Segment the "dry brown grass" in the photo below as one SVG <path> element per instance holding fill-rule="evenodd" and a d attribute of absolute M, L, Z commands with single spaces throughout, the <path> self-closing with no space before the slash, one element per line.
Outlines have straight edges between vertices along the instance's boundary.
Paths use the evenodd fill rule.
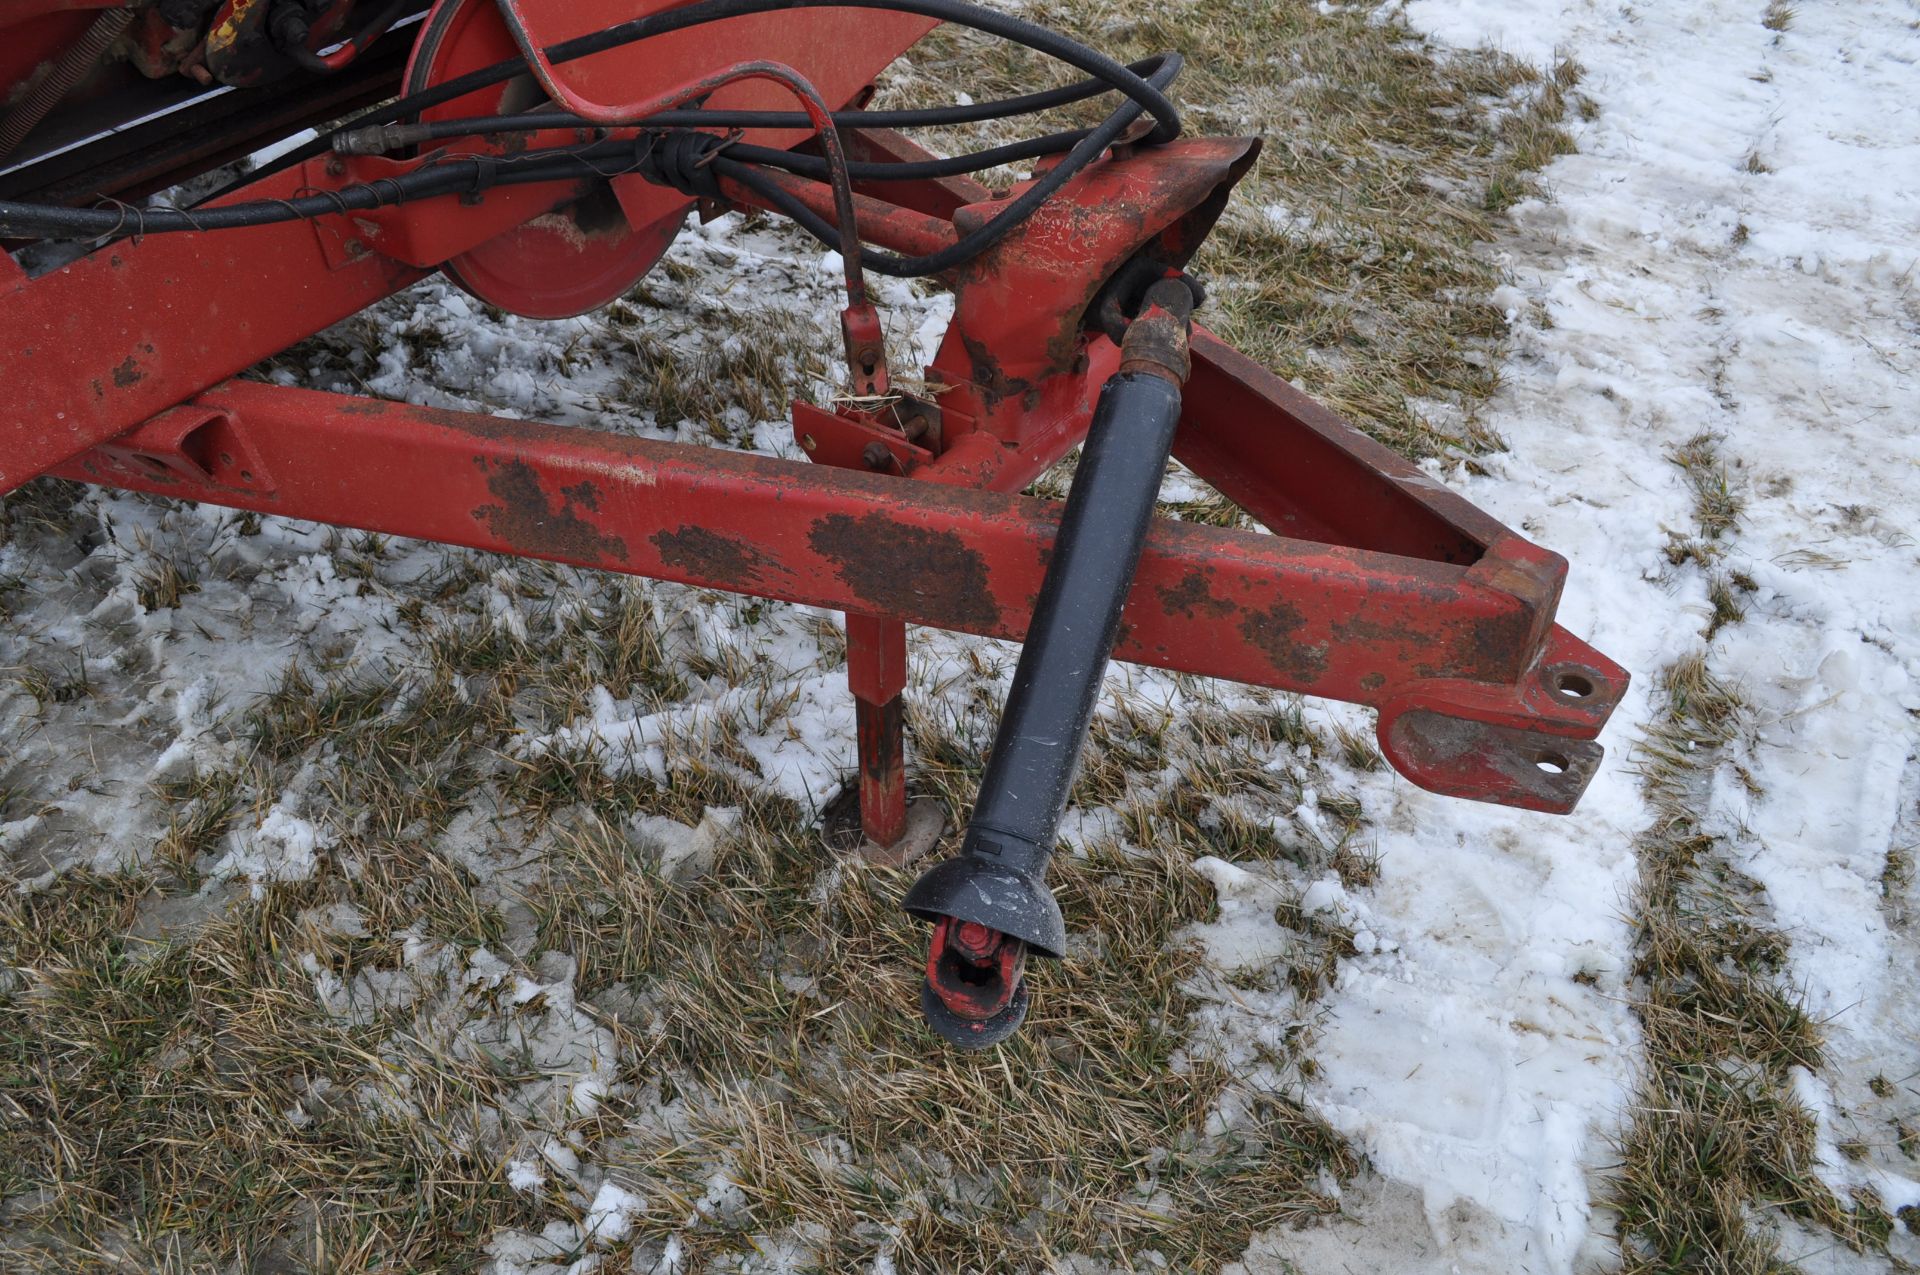
<path fill-rule="evenodd" d="M 1721 438 L 1703 433 L 1690 439 L 1666 457 L 1682 470 L 1693 497 L 1693 525 L 1685 529 L 1667 528 L 1666 560 L 1675 568 L 1698 568 L 1705 576 L 1711 612 L 1703 636 L 1710 639 L 1728 624 L 1737 623 L 1745 617 L 1745 597 L 1758 587 L 1749 575 L 1726 565 L 1727 548 L 1741 518 L 1746 500 L 1736 489 L 1720 451 Z"/>
<path fill-rule="evenodd" d="M 890 1253 L 900 1271 L 1032 1270 L 1073 1251 L 1198 1271 L 1238 1256 L 1254 1231 L 1338 1210 L 1325 1185 L 1359 1171 L 1355 1152 L 1289 1095 L 1313 1066 L 1305 1032 L 1243 1075 L 1189 1049 L 1190 1023 L 1213 977 L 1181 932 L 1213 907 L 1193 857 L 1286 861 L 1364 887 L 1376 872 L 1366 813 L 1328 774 L 1381 764 L 1367 738 L 1312 728 L 1296 700 L 1170 714 L 1124 701 L 1098 722 L 1076 800 L 1113 807 L 1115 828 L 1056 872 L 1075 949 L 1035 972 L 1035 1013 L 1014 1043 L 981 1057 L 941 1049 L 914 1015 L 922 932 L 897 911 L 903 876 L 829 859 L 812 812 L 762 794 L 736 722 L 672 743 L 665 776 L 624 768 L 589 744 L 528 751 L 517 741 L 577 716 L 595 686 L 642 705 L 669 706 L 719 687 L 780 693 L 746 650 L 677 641 L 654 589 L 455 553 L 435 576 L 394 585 L 387 543 L 343 531 L 328 546 L 340 575 L 395 594 L 410 658 L 371 668 L 313 650 L 275 690 L 239 707 L 234 764 L 169 782 L 152 860 L 119 877 L 72 873 L 47 890 L 0 899 L 0 954 L 15 980 L 0 990 L 0 1262 L 48 1270 L 417 1271 L 476 1267 L 489 1234 L 579 1214 L 581 1200 L 554 1182 L 531 1194 L 505 1185 L 503 1158 L 536 1132 L 565 1134 L 652 1206 L 623 1247 L 640 1253 L 679 1231 L 695 1265 L 799 1234 L 832 1271 Z M 1578 69 L 1542 74 L 1496 54 L 1437 56 L 1402 28 L 1353 12 L 1241 0 L 1149 10 L 1058 0 L 1025 11 L 1128 57 L 1175 46 L 1195 55 L 1179 90 L 1195 132 L 1270 134 L 1270 146 L 1200 266 L 1215 288 L 1210 323 L 1411 456 L 1469 457 L 1499 444 L 1472 413 L 1494 384 L 1504 323 L 1485 297 L 1497 278 L 1478 250 L 1553 153 Z M 831 337 L 779 316 L 747 329 L 672 263 L 537 374 L 558 379 L 591 362 L 626 369 L 581 413 L 734 445 L 827 362 Z M 303 958 L 342 981 L 398 969 L 409 934 L 467 954 L 484 945 L 525 971 L 558 952 L 620 1048 L 622 1096 L 577 1118 L 502 1114 L 543 1072 L 520 1052 L 457 1049 L 439 999 L 346 1020 L 326 1012 Z M 309 792 L 337 840 L 314 879 L 244 892 L 208 878 L 223 840 L 310 771 Z M 916 699 L 911 722 L 915 780 L 960 822 L 978 780 L 998 694 L 982 656 L 969 699 Z M 429 381 L 452 352 L 432 322 L 348 323 L 277 360 L 275 370 L 333 388 L 364 388 L 373 350 L 394 339 Z M 1032 84 L 1028 60 L 942 35 L 897 80 L 897 96 L 1001 93 Z M 739 831 L 699 881 L 670 883 L 625 821 L 638 811 L 694 823 L 713 806 L 739 808 Z M 1289 966 L 1238 980 L 1307 1003 L 1327 986 L 1352 936 L 1282 907 L 1298 944 Z M 7 535 L 67 536 L 72 490 L 45 483 L 6 500 Z M 514 864 L 489 876 L 446 848 L 446 830 L 475 810 Z M 533 613 L 521 637 L 484 621 L 470 595 L 501 579 Z M 51 709 L 89 692 L 51 658 L 14 675 Z M 143 604 L 191 607 L 192 571 L 156 564 Z M 743 337 L 702 363 L 672 342 L 720 330 Z M 1288 819 L 1310 777 L 1324 818 L 1314 829 Z M 720 1172 L 734 1202 L 686 1225 Z M 363 934 L 316 924 L 315 912 L 351 905 Z M 1202 499 L 1178 513 L 1209 522 L 1238 519 L 1225 503 Z M 817 625 L 825 667 L 840 658 L 838 630 Z M 1262 764 L 1282 744 L 1301 759 L 1286 771 Z M 460 1014 L 507 1014 L 505 1006 L 461 1002 Z M 1223 1132 L 1208 1121 L 1223 1104 L 1239 1113 Z"/>
<path fill-rule="evenodd" d="M 298 929 L 297 912 L 326 887 L 278 888 L 262 903 L 217 917 L 189 942 L 146 943 L 128 934 L 143 901 L 162 887 L 147 876 L 98 877 L 78 872 L 38 895 L 0 897 L 19 989 L 0 1003 L 0 1086 L 8 1110 L 0 1134 L 0 1182 L 9 1224 L 0 1263 L 35 1271 L 206 1270 L 451 1270 L 448 1243 L 525 1213 L 527 1206 L 502 1184 L 496 1159 L 460 1145 L 456 1121 L 369 1120 L 361 1111 L 320 1109 L 304 1128 L 293 1127 L 284 1114 L 323 1080 L 350 1088 L 385 1065 L 380 1034 L 328 1023 L 314 1012 L 312 982 L 285 954 Z M 446 1089 L 488 1082 L 444 1058 L 412 1069 L 429 1104 Z M 461 1104 L 449 1096 L 435 1113 L 452 1117 Z"/>
<path fill-rule="evenodd" d="M 1356 1171 L 1351 1150 L 1279 1092 L 1242 1093 L 1243 1118 L 1223 1137 L 1205 1124 L 1235 1076 L 1201 1058 L 1181 1063 L 1199 958 L 1177 932 L 1211 912 L 1211 892 L 1188 866 L 1197 853 L 1232 851 L 1192 818 L 1191 799 L 1146 814 L 1153 851 L 1104 846 L 1062 864 L 1055 883 L 1079 945 L 1066 961 L 1036 970 L 1037 1010 L 1022 1037 L 997 1055 L 956 1055 L 933 1040 L 912 1013 L 920 932 L 896 907 L 903 877 L 851 863 L 826 866 L 810 814 L 744 787 L 721 759 L 689 756 L 671 784 L 612 793 L 599 780 L 566 807 L 519 803 L 527 817 L 553 816 L 556 830 L 535 887 L 513 901 L 536 918 L 532 948 L 573 954 L 579 992 L 601 1006 L 622 1042 L 622 1081 L 688 1100 L 698 1136 L 619 1121 L 594 1131 L 601 1166 L 660 1205 L 632 1237 L 638 1246 L 677 1230 L 719 1166 L 745 1201 L 695 1234 L 706 1255 L 744 1251 L 769 1232 L 805 1224 L 828 1269 L 846 1269 L 887 1247 L 903 1271 L 1028 1269 L 1061 1252 L 1132 1254 L 1151 1246 L 1182 1266 L 1212 1266 L 1237 1254 L 1252 1230 L 1335 1211 L 1323 1183 Z M 261 901 L 227 900 L 184 936 L 131 938 L 154 901 L 192 897 L 194 853 L 231 817 L 241 782 L 224 773 L 178 786 L 179 816 L 153 871 L 112 878 L 73 873 L 49 892 L 7 895 L 8 963 L 25 982 L 0 1010 L 0 1066 L 12 1116 L 0 1134 L 17 1239 L 44 1269 L 112 1269 L 105 1252 L 191 1269 L 239 1258 L 259 1269 L 304 1269 L 323 1253 L 358 1255 L 326 1269 L 423 1269 L 496 1226 L 533 1225 L 537 1201 L 503 1188 L 498 1142 L 477 1147 L 460 1132 L 532 1072 L 508 1059 L 458 1058 L 410 1011 L 345 1025 L 316 1012 L 312 980 L 290 956 L 304 952 L 344 978 L 397 964 L 395 934 L 408 929 L 464 949 L 503 942 L 501 910 L 421 833 L 433 809 L 359 822 L 330 868 L 313 881 L 272 887 Z M 392 794 L 381 749 L 413 755 L 441 729 L 436 718 L 364 711 L 369 697 L 353 682 L 275 693 L 255 718 L 264 768 L 292 756 L 306 730 L 345 756 L 335 808 L 375 813 Z M 742 808 L 741 831 L 709 874 L 690 886 L 664 880 L 648 851 L 606 821 L 636 807 L 690 821 L 713 804 Z M 1224 794 L 1288 716 L 1202 726 L 1205 742 L 1241 749 L 1200 791 Z M 392 1085 L 398 1070 L 419 1116 L 396 1120 L 361 1099 L 315 1108 L 317 1081 L 342 1094 Z M 345 902 L 365 918 L 366 940 L 315 930 L 310 910 Z M 1302 965 L 1329 971 L 1340 951 L 1303 940 Z M 969 791 L 978 774 L 977 749 L 952 777 Z M 285 1114 L 302 1101 L 318 1118 L 299 1128 Z M 272 793 L 276 784 L 257 772 L 243 786 Z"/>
<path fill-rule="evenodd" d="M 852 1270 L 890 1250 L 899 1269 L 935 1272 L 1034 1269 L 1049 1256 L 1078 1251 L 1123 1258 L 1150 1246 L 1188 1270 L 1237 1256 L 1250 1230 L 1334 1211 L 1319 1172 L 1352 1173 L 1353 1156 L 1326 1127 L 1278 1094 L 1255 1098 L 1250 1119 L 1228 1137 L 1207 1136 L 1204 1121 L 1233 1078 L 1213 1063 L 1178 1066 L 1199 958 L 1177 938 L 1180 927 L 1209 913 L 1211 892 L 1188 868 L 1193 848 L 1175 843 L 1148 852 L 1108 846 L 1060 863 L 1054 881 L 1077 946 L 1065 961 L 1036 969 L 1035 1012 L 1018 1039 L 994 1053 L 968 1056 L 943 1049 L 903 1007 L 918 995 L 920 929 L 897 909 L 903 876 L 846 862 L 823 900 L 817 832 L 789 806 L 747 797 L 743 831 L 713 872 L 690 888 L 664 882 L 626 842 L 599 829 L 568 839 L 559 883 L 539 904 L 543 943 L 589 955 L 582 988 L 619 1011 L 632 1038 L 634 1084 L 661 1084 L 696 1102 L 695 1138 L 642 1123 L 603 1156 L 618 1179 L 671 1202 L 634 1237 L 639 1244 L 676 1231 L 719 1162 L 742 1197 L 738 1210 L 700 1232 L 706 1255 L 738 1251 L 754 1237 L 808 1224 L 824 1268 Z"/>
<path fill-rule="evenodd" d="M 1675 663 L 1660 674 L 1661 712 L 1636 749 L 1657 822 L 1641 839 L 1639 885 L 1633 904 L 1638 1013 L 1645 1036 L 1646 1061 L 1639 1095 L 1618 1141 L 1620 1154 L 1606 1201 L 1616 1213 L 1628 1275 L 1685 1272 L 1768 1275 L 1789 1270 L 1768 1221 L 1782 1215 L 1817 1224 L 1852 1248 L 1884 1247 L 1893 1222 L 1874 1198 L 1838 1199 L 1816 1176 L 1815 1119 L 1793 1090 L 1792 1072 L 1821 1066 L 1822 1036 L 1790 983 L 1787 938 L 1771 924 L 1765 892 L 1737 868 L 1725 839 L 1705 831 L 1702 814 L 1710 779 L 1739 735 L 1752 729 L 1749 708 L 1739 690 L 1713 672 L 1709 646 Z M 1669 558 L 1676 568 L 1704 574 L 1712 607 L 1704 638 L 1744 618 L 1730 596 L 1744 575 L 1723 565 L 1741 510 L 1714 439 L 1703 434 L 1668 457 L 1684 470 L 1695 499 L 1693 528 L 1672 535 Z"/>
<path fill-rule="evenodd" d="M 1496 386 L 1505 316 L 1488 299 L 1500 276 L 1479 248 L 1496 236 L 1499 212 L 1538 189 L 1535 170 L 1573 145 L 1559 121 L 1578 107 L 1579 65 L 1566 60 L 1548 72 L 1493 52 L 1435 54 L 1399 22 L 1358 6 L 1323 15 L 1312 3 L 1248 0 L 1142 7 L 1079 0 L 1049 0 L 1023 8 L 1023 16 L 1091 36 L 1107 51 L 1128 60 L 1173 48 L 1192 55 L 1175 89 L 1191 133 L 1267 136 L 1267 148 L 1195 266 L 1213 290 L 1203 318 L 1229 339 L 1410 457 L 1467 457 L 1501 446 L 1474 413 Z M 965 83 L 976 98 L 1017 91 L 1037 74 L 1030 59 L 969 37 L 940 33 L 920 47 L 894 91 L 903 99 L 950 100 L 952 83 Z"/>

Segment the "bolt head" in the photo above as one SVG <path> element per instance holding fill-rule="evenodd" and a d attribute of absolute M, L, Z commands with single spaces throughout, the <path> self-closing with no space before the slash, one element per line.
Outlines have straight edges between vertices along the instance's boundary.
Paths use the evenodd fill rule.
<path fill-rule="evenodd" d="M 993 931 L 985 925 L 977 922 L 963 922 L 956 930 L 954 936 L 956 944 L 962 952 L 972 957 L 983 957 L 989 954 L 992 944 Z"/>

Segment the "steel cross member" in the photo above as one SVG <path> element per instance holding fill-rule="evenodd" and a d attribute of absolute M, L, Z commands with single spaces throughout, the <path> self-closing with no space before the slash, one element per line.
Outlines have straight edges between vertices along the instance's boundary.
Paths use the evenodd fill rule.
<path fill-rule="evenodd" d="M 53 471 L 65 477 L 256 511 L 781 599 L 1004 639 L 1022 637 L 1058 520 L 1051 503 L 1021 496 L 562 427 L 233 381 Z M 1571 809 L 1601 753 L 1593 739 L 1627 683 L 1622 669 L 1549 621 L 1560 560 L 1507 533 L 1473 562 L 1460 564 L 1189 523 L 1161 522 L 1154 527 L 1128 603 L 1118 657 L 1134 662 L 1379 706 L 1381 747 L 1403 775 L 1432 790 L 1551 812 Z M 1197 455 L 1221 439 L 1209 413 L 1188 414 L 1179 445 Z M 1213 347 L 1196 379 L 1234 378 Z"/>

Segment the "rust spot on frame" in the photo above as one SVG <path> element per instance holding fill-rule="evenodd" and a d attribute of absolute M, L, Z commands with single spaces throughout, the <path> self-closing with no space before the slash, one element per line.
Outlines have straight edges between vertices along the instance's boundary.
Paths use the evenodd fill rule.
<path fill-rule="evenodd" d="M 1311 686 L 1325 674 L 1328 662 L 1325 644 L 1306 644 L 1297 637 L 1306 624 L 1305 616 L 1298 608 L 1284 601 L 1277 601 L 1263 611 L 1244 612 L 1239 628 L 1244 638 L 1263 653 L 1276 670 L 1300 686 Z"/>
<path fill-rule="evenodd" d="M 1212 596 L 1207 587 L 1205 576 L 1199 571 L 1189 571 L 1177 585 L 1159 587 L 1157 592 L 1162 605 L 1168 614 L 1178 614 L 1190 619 L 1203 617 L 1222 618 L 1234 611 L 1233 603 Z"/>
<path fill-rule="evenodd" d="M 673 531 L 660 531 L 650 538 L 665 566 L 688 577 L 717 587 L 738 590 L 761 584 L 764 564 L 759 552 L 751 546 L 701 526 L 684 525 Z"/>
<path fill-rule="evenodd" d="M 565 489 L 556 502 L 541 488 L 537 472 L 520 460 L 492 462 L 487 487 L 500 503 L 481 506 L 474 511 L 474 518 L 486 524 L 492 535 L 521 553 L 589 564 L 628 560 L 628 550 L 622 538 L 608 534 L 581 517 L 574 508 L 578 502 L 592 509 L 593 505 L 576 499 L 581 486 Z"/>
<path fill-rule="evenodd" d="M 1001 624 L 1001 610 L 991 591 L 986 560 L 956 533 L 907 526 L 877 512 L 859 518 L 836 513 L 816 520 L 808 534 L 811 548 L 830 562 L 871 614 L 902 617 L 919 616 L 942 627 L 992 632 Z"/>

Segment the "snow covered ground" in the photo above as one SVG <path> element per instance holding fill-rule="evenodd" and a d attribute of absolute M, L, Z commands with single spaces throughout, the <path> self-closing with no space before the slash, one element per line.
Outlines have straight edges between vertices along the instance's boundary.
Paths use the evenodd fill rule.
<path fill-rule="evenodd" d="M 1409 0 L 1413 24 L 1462 49 L 1490 43 L 1536 61 L 1576 56 L 1598 109 L 1497 248 L 1513 277 L 1501 296 L 1515 336 L 1504 389 L 1484 413 L 1511 450 L 1481 460 L 1484 475 L 1433 472 L 1572 563 L 1560 621 L 1636 674 L 1605 739 L 1611 756 L 1575 816 L 1559 819 L 1434 798 L 1388 773 L 1326 766 L 1367 812 L 1381 859 L 1376 883 L 1355 888 L 1287 862 L 1198 863 L 1222 903 L 1220 920 L 1195 931 L 1222 972 L 1272 972 L 1293 950 L 1273 911 L 1283 901 L 1352 930 L 1356 950 L 1315 1008 L 1304 1100 L 1366 1153 L 1375 1172 L 1345 1190 L 1342 1220 L 1256 1236 L 1240 1264 L 1246 1273 L 1592 1271 L 1617 1260 L 1597 1185 L 1645 1064 L 1629 975 L 1637 840 L 1655 820 L 1629 753 L 1658 710 L 1658 671 L 1699 649 L 1753 704 L 1752 724 L 1714 769 L 1701 813 L 1766 892 L 1770 924 L 1788 936 L 1792 975 L 1829 1037 L 1828 1066 L 1798 1086 L 1821 1122 L 1822 1176 L 1840 1193 L 1868 1185 L 1890 1212 L 1920 1202 L 1920 1183 L 1884 1145 L 1920 1071 L 1920 949 L 1909 860 L 1919 838 L 1920 554 L 1920 12 L 1913 0 L 1780 7 L 1749 0 L 1603 5 L 1564 0 Z M 161 808 L 143 786 L 232 763 L 243 744 L 222 722 L 289 667 L 405 659 L 414 639 L 398 620 L 404 598 L 455 570 L 439 549 L 395 545 L 363 576 L 348 544 L 321 529 L 270 520 L 241 533 L 231 515 L 100 493 L 87 498 L 110 538 L 37 560 L 0 546 L 0 575 L 24 583 L 9 652 L 76 651 L 85 702 L 48 717 L 62 690 L 0 692 L 0 728 L 73 795 L 0 825 L 9 873 L 33 888 L 81 865 L 104 871 L 147 854 Z M 705 304 L 702 331 L 641 337 L 613 323 L 579 329 L 488 320 L 438 282 L 380 307 L 364 334 L 378 358 L 314 363 L 283 375 L 426 401 L 675 435 L 622 398 L 608 352 L 642 340 L 702 342 L 781 296 L 829 349 L 832 265 L 725 222 L 685 239 L 671 258 Z M 816 613 L 725 602 L 665 585 L 646 595 L 680 652 L 748 671 L 711 678 L 669 711 L 596 689 L 571 721 L 525 734 L 520 752 L 589 747 L 627 771 L 667 774 L 678 743 L 729 719 L 768 786 L 804 804 L 828 796 L 851 764 L 851 714 Z M 680 1104 L 608 1088 L 621 1045 L 574 1001 L 574 969 L 549 957 L 522 974 L 485 947 L 462 955 L 413 936 L 394 966 L 343 979 L 307 955 L 316 998 L 343 1022 L 412 1002 L 448 1034 L 535 1050 L 544 1075 L 501 1105 L 508 1123 L 578 1120 L 615 1098 L 660 1126 L 685 1117 Z M 566 1186 L 574 1214 L 487 1238 L 501 1275 L 556 1273 L 627 1235 L 648 1205 L 595 1163 L 596 1148 L 558 1133 L 500 1146 L 515 1191 Z M 325 758 L 264 799 L 200 864 L 209 883 L 199 909 L 311 876 L 333 850 Z M 1695 525 L 1696 487 L 1668 456 L 1710 434 L 1745 512 L 1724 539 L 1745 615 L 1711 635 L 1713 577 L 1669 553 Z M 1196 1025 L 1191 1056 L 1221 1058 L 1260 1085 L 1297 1085 L 1250 1062 L 1303 1009 L 1286 995 L 1220 996 Z M 917 634 L 910 694 L 981 724 L 980 692 L 1003 686 L 1010 649 Z M 519 566 L 466 581 L 464 599 L 509 633 L 554 621 L 542 596 L 605 600 L 582 574 Z M 503 901 L 530 879 L 522 826 L 475 807 L 447 828 L 442 845 Z M 706 855 L 730 818 L 717 810 L 695 831 L 661 820 L 637 829 L 676 863 Z M 889 284 L 882 298 L 923 352 L 945 318 L 941 300 Z M 1116 668 L 1108 701 L 1191 709 L 1171 678 Z M 209 563 L 194 593 L 159 606 L 153 572 L 164 556 Z M 733 444 L 792 455 L 783 428 L 743 412 L 722 422 Z M 1325 820 L 1312 787 L 1276 823 L 1312 831 Z M 687 1225 L 735 1207 L 719 1170 Z M 364 918 L 343 912 L 315 920 L 316 932 L 364 938 Z M 1111 811 L 1070 820 L 1075 843 L 1114 833 Z M 1365 731 L 1365 713 L 1316 704 L 1316 724 Z M 1809 1235 L 1810 1266 L 1854 1261 Z M 673 1242 L 633 1268 L 679 1271 Z M 772 1237 L 769 1270 L 805 1242 Z M 128 638 L 103 656 L 101 631 Z"/>
<path fill-rule="evenodd" d="M 1640 679 L 1609 728 L 1610 762 L 1572 819 L 1552 820 L 1466 808 L 1381 780 L 1383 883 L 1363 903 L 1368 926 L 1398 950 L 1353 960 L 1332 997 L 1315 1098 L 1388 1177 L 1418 1187 L 1437 1241 L 1432 1270 L 1563 1271 L 1603 1260 L 1610 1247 L 1589 1220 L 1589 1172 L 1611 1159 L 1605 1136 L 1622 1122 L 1638 1060 L 1634 1023 L 1622 1000 L 1634 837 L 1650 823 L 1626 756 L 1646 720 L 1657 670 L 1700 646 L 1711 612 L 1707 577 L 1668 562 L 1668 531 L 1692 527 L 1694 495 L 1681 469 L 1663 459 L 1700 434 L 1714 434 L 1746 512 L 1731 535 L 1728 565 L 1753 581 L 1744 616 L 1711 639 L 1710 666 L 1737 681 L 1755 707 L 1755 727 L 1714 775 L 1707 815 L 1765 891 L 1811 1013 L 1827 1025 L 1831 1069 L 1803 1084 L 1822 1120 L 1823 1173 L 1836 1187 L 1869 1184 L 1893 1210 L 1920 1199 L 1920 1181 L 1835 1154 L 1841 1140 L 1887 1141 L 1876 1077 L 1898 1089 L 1920 1070 L 1920 1007 L 1909 883 L 1888 862 L 1915 845 L 1920 626 L 1920 97 L 1920 6 L 1902 0 L 1798 6 L 1780 20 L 1758 0 L 1667 0 L 1661 3 L 1411 0 L 1412 24 L 1462 48 L 1488 43 L 1534 60 L 1573 55 L 1600 112 L 1543 176 L 1551 198 L 1514 209 L 1519 233 L 1505 243 L 1514 352 L 1488 420 L 1512 445 L 1462 490 L 1572 563 L 1562 619 Z M 1416 1269 L 1372 1233 L 1272 1238 L 1306 1270 Z"/>

